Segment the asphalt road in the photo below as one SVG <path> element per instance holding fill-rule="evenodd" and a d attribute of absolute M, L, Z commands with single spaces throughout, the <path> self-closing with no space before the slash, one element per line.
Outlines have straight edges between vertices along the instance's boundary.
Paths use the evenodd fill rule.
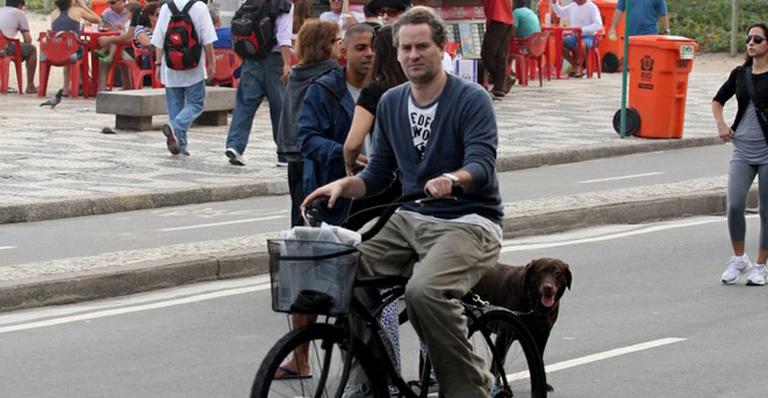
<path fill-rule="evenodd" d="M 712 397 L 764 397 L 764 365 L 768 359 L 764 327 L 768 321 L 768 312 L 764 311 L 768 287 L 722 286 L 718 280 L 729 254 L 726 227 L 723 217 L 703 217 L 643 225 L 606 226 L 556 235 L 505 241 L 503 261 L 521 264 L 540 256 L 556 256 L 570 263 L 574 274 L 573 289 L 563 297 L 560 317 L 552 335 L 544 361 L 549 365 L 549 380 L 557 390 L 553 397 L 691 398 Z M 286 330 L 287 317 L 271 312 L 267 280 L 262 277 L 194 285 L 123 298 L 0 314 L 0 397 L 246 397 L 258 364 L 269 346 Z M 750 253 L 754 253 L 757 227 L 754 216 L 749 216 L 748 231 Z M 404 352 L 413 352 L 414 340 L 407 337 Z"/>
<path fill-rule="evenodd" d="M 231 238 L 257 233 L 282 230 L 289 226 L 289 196 L 272 196 L 241 200 L 176 207 L 27 223 L 0 225 L 0 265 L 22 264 L 63 258 L 88 256 L 124 250 L 137 250 L 160 247 L 165 245 Z M 726 175 L 730 146 L 718 145 L 661 152 L 657 152 L 501 173 L 500 182 L 504 201 L 509 202 L 647 185 L 675 182 L 696 178 Z"/>

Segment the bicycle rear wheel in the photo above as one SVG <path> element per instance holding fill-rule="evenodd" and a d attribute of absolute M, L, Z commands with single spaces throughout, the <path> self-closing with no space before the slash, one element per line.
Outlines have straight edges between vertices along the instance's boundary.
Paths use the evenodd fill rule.
<path fill-rule="evenodd" d="M 347 383 L 343 370 L 346 353 L 348 337 L 340 327 L 324 324 L 315 324 L 293 330 L 281 338 L 266 355 L 256 375 L 251 392 L 251 398 L 312 397 L 340 397 Z M 275 379 L 275 375 L 281 364 L 285 363 L 294 353 L 306 346 L 306 360 L 311 372 L 285 379 Z M 355 348 L 352 355 L 362 366 L 368 376 L 373 396 L 379 397 L 386 388 L 378 379 L 371 379 L 370 362 L 361 349 Z"/>
<path fill-rule="evenodd" d="M 507 398 L 513 396 L 519 398 L 545 398 L 547 394 L 544 366 L 535 343 L 527 329 L 517 316 L 507 310 L 501 309 L 492 309 L 481 316 L 478 322 L 474 322 L 470 327 L 470 340 L 476 353 L 482 357 L 490 368 L 494 378 L 494 398 Z"/>

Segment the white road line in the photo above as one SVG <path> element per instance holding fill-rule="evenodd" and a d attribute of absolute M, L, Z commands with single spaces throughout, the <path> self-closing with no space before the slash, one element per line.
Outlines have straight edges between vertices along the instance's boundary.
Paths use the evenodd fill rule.
<path fill-rule="evenodd" d="M 562 241 L 513 245 L 505 244 L 500 253 L 506 253 L 565 246 L 597 242 L 662 231 L 666 230 L 722 222 L 726 219 L 722 218 L 701 220 L 697 221 L 674 223 L 667 223 L 660 225 L 653 225 L 642 228 L 629 231 L 603 235 L 599 236 Z M 751 215 L 746 218 L 752 218 L 757 217 L 756 215 Z"/>
<path fill-rule="evenodd" d="M 248 219 L 236 220 L 223 222 L 202 224 L 187 226 L 180 227 L 166 228 L 161 229 L 158 231 L 166 232 L 195 229 L 215 227 L 221 226 L 238 224 L 247 223 L 270 220 L 277 219 L 281 219 L 285 217 L 281 215 L 279 216 L 274 216 L 254 218 Z"/>
<path fill-rule="evenodd" d="M 14 249 L 17 247 L 15 246 L 0 246 L 0 250 L 7 250 Z"/>
<path fill-rule="evenodd" d="M 51 326 L 93 319 L 162 308 L 192 303 L 229 296 L 249 293 L 259 291 L 270 289 L 270 283 L 265 283 L 252 286 L 230 289 L 175 299 L 132 306 L 98 311 L 37 321 L 14 325 L 0 327 L 0 334 Z"/>
<path fill-rule="evenodd" d="M 651 349 L 688 340 L 685 338 L 680 338 L 670 337 L 633 345 L 610 350 L 573 359 L 553 364 L 546 366 L 546 372 L 550 373 L 603 360 L 612 358 L 637 352 Z M 507 375 L 509 381 L 528 378 L 528 371 Z"/>
<path fill-rule="evenodd" d="M 651 172 L 647 173 L 637 174 L 631 175 L 621 176 L 598 179 L 595 179 L 579 181 L 578 183 L 583 184 L 612 181 L 628 179 L 645 177 L 659 175 L 664 174 L 664 172 Z"/>

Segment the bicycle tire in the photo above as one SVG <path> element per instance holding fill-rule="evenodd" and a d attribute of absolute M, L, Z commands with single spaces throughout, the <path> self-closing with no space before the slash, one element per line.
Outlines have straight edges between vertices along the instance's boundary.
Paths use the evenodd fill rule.
<path fill-rule="evenodd" d="M 336 397 L 341 395 L 347 381 L 343 376 L 343 359 L 345 354 L 346 342 L 349 338 L 341 327 L 325 324 L 315 324 L 302 327 L 288 333 L 275 343 L 263 360 L 255 377 L 251 391 L 251 398 L 308 397 Z M 284 380 L 275 380 L 274 376 L 279 366 L 302 344 L 309 344 L 308 358 L 310 362 L 311 376 L 304 378 L 296 378 Z M 377 398 L 388 396 L 386 384 L 376 377 L 369 377 L 375 374 L 369 358 L 362 349 L 354 348 L 353 357 L 361 364 L 363 369 L 368 376 L 371 392 Z M 356 347 L 362 347 L 362 343 L 355 341 Z"/>
<path fill-rule="evenodd" d="M 494 398 L 507 398 L 513 396 L 519 398 L 546 398 L 547 393 L 545 369 L 534 339 L 520 319 L 510 311 L 500 308 L 496 308 L 485 312 L 478 320 L 470 325 L 469 334 L 475 352 L 481 356 L 489 367 L 494 379 Z M 503 347 L 505 338 L 507 347 Z"/>

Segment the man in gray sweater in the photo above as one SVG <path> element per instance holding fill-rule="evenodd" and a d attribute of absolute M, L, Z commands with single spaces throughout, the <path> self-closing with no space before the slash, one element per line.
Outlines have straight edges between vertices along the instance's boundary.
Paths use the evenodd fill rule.
<path fill-rule="evenodd" d="M 417 6 L 403 14 L 394 26 L 398 60 L 410 82 L 388 91 L 381 99 L 376 116 L 374 149 L 366 169 L 356 176 L 345 178 L 319 188 L 307 197 L 302 206 L 326 197 L 331 208 L 340 197 L 357 198 L 382 192 L 392 181 L 394 171 L 398 169 L 403 193 L 426 190 L 434 199 L 449 196 L 457 184 L 465 193 L 456 201 L 438 201 L 425 206 L 407 205 L 394 215 L 376 236 L 361 245 L 363 274 L 412 275 L 406 287 L 405 297 L 410 322 L 428 349 L 442 393 L 447 397 L 489 397 L 490 378 L 482 359 L 475 354 L 467 338 L 467 327 L 459 300 L 498 259 L 502 238 L 501 221 L 503 216 L 496 170 L 497 129 L 491 99 L 482 87 L 444 73 L 441 64 L 446 34 L 444 23 L 427 8 Z M 345 397 L 363 396 L 367 389 L 356 371 L 346 390 Z"/>

